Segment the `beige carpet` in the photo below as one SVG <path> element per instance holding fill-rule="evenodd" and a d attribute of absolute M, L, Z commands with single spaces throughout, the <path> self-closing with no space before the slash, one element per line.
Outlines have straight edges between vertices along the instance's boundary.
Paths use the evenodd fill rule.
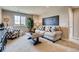
<path fill-rule="evenodd" d="M 66 51 L 64 52 L 71 51 L 69 52 L 74 51 L 79 51 L 79 45 L 72 42 L 67 41 L 63 40 L 58 41 L 55 43 L 53 43 L 43 38 L 40 38 L 40 40 L 42 43 L 35 46 L 33 45 L 33 41 L 32 40 L 28 40 L 27 37 L 27 35 L 25 35 L 23 36 L 13 40 L 8 40 L 8 42 L 3 52 L 61 52 Z"/>

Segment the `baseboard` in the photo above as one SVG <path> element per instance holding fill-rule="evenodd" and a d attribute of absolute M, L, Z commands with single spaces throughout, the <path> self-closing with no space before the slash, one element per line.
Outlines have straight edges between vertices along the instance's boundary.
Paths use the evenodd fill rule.
<path fill-rule="evenodd" d="M 79 37 L 73 37 L 73 39 L 78 40 L 79 40 Z"/>
<path fill-rule="evenodd" d="M 79 44 L 79 40 L 77 39 L 69 39 L 69 41 L 71 41 L 77 44 Z"/>

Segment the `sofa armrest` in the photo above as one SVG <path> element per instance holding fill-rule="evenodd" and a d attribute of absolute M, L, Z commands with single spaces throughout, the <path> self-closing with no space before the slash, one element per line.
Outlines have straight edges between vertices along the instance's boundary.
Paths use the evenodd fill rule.
<path fill-rule="evenodd" d="M 54 37 L 57 38 L 61 38 L 62 36 L 62 31 L 56 31 Z"/>

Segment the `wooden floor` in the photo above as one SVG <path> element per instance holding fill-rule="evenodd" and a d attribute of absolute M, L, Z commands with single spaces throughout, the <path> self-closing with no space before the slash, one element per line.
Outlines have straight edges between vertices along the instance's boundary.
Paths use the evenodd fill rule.
<path fill-rule="evenodd" d="M 55 42 L 57 43 L 52 43 L 52 42 L 47 40 L 43 38 L 40 38 L 40 40 L 42 43 L 35 46 L 34 47 L 33 42 L 34 41 L 30 40 L 27 39 L 27 35 L 25 35 L 23 36 L 13 40 L 8 40 L 8 42 L 3 52 L 69 52 L 67 51 L 72 52 L 77 51 L 75 52 L 79 51 L 79 45 L 69 41 L 62 40 Z"/>

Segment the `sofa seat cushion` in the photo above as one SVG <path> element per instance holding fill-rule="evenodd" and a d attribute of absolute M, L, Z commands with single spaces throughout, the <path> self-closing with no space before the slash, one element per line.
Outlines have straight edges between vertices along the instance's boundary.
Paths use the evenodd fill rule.
<path fill-rule="evenodd" d="M 57 38 L 61 37 L 62 33 L 61 31 L 56 31 L 52 32 L 46 32 L 45 31 L 44 36 L 54 37 L 52 38 Z"/>
<path fill-rule="evenodd" d="M 40 32 L 42 30 L 35 30 L 35 32 Z"/>
<path fill-rule="evenodd" d="M 44 34 L 45 32 L 46 31 L 39 30 L 35 30 L 35 33 Z"/>
<path fill-rule="evenodd" d="M 55 36 L 56 33 L 54 32 L 45 32 L 44 35 L 53 36 Z"/>
<path fill-rule="evenodd" d="M 61 38 L 62 34 L 62 31 L 57 31 L 53 32 L 46 32 L 44 33 L 44 37 L 45 37 L 54 41 L 55 40 L 59 40 L 57 39 Z"/>

